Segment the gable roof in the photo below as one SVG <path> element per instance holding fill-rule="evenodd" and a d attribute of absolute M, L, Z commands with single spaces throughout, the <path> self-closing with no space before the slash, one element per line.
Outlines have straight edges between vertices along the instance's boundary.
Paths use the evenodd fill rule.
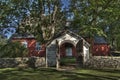
<path fill-rule="evenodd" d="M 95 36 L 94 39 L 94 43 L 105 44 L 107 44 L 107 42 L 104 37 L 99 36 Z"/>
<path fill-rule="evenodd" d="M 52 40 L 62 36 L 63 35 L 68 34 L 74 37 L 80 39 L 84 39 L 82 37 L 75 33 L 69 30 L 66 30 L 62 31 L 55 35 L 52 39 Z"/>
<path fill-rule="evenodd" d="M 90 44 L 86 41 L 85 40 L 84 38 L 83 38 L 79 35 L 69 30 L 64 30 L 60 32 L 54 36 L 53 37 L 47 44 L 48 45 L 55 39 L 60 37 L 66 34 L 70 34 L 69 35 L 81 40 L 84 40 L 87 45 L 90 46 Z"/>

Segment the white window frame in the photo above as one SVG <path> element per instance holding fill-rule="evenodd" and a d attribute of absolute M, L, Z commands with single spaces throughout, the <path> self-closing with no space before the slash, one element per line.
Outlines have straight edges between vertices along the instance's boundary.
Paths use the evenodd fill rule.
<path fill-rule="evenodd" d="M 28 46 L 28 45 L 27 41 L 22 41 L 24 42 L 21 42 L 24 47 L 27 48 Z"/>

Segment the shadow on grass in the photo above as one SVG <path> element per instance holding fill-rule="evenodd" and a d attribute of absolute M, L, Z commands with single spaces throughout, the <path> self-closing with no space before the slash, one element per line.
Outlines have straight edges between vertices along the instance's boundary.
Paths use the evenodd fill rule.
<path fill-rule="evenodd" d="M 5 69 L 7 70 L 0 71 L 0 80 L 81 80 L 79 79 L 84 80 L 119 80 L 120 78 L 120 76 L 114 76 L 116 75 L 112 76 L 111 77 L 108 73 L 108 75 L 104 75 L 92 74 L 90 72 L 86 73 L 79 73 L 75 71 L 57 71 L 56 69 L 52 69 L 46 68 L 48 69 L 44 68 L 39 68 L 41 69 L 32 70 L 34 69 L 25 69 L 21 70 L 17 69 L 9 70 Z M 105 72 L 111 73 L 112 72 L 118 74 L 119 74 L 118 71 L 101 70 L 94 70 L 96 71 L 104 73 Z M 80 72 L 80 69 L 79 70 Z"/>
<path fill-rule="evenodd" d="M 60 77 L 66 77 L 68 78 L 64 80 L 80 80 L 78 79 L 85 80 L 119 80 L 120 78 L 120 77 L 116 76 L 101 76 L 94 74 L 94 75 L 82 73 L 67 73 L 69 74 L 65 74 Z"/>
<path fill-rule="evenodd" d="M 54 75 L 60 73 L 58 71 L 54 69 L 49 69 L 43 68 L 41 69 L 35 69 L 37 70 L 31 69 L 16 69 L 10 70 L 8 69 L 0 71 L 0 80 L 53 80 L 51 79 L 46 77 L 53 77 Z"/>
<path fill-rule="evenodd" d="M 119 73 L 120 75 L 120 70 L 112 69 L 94 69 L 97 71 L 102 72 L 115 73 Z"/>

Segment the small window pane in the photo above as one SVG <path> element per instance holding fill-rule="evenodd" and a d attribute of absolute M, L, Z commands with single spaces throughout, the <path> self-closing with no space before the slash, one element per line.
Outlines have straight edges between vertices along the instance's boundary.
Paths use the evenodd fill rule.
<path fill-rule="evenodd" d="M 72 56 L 72 49 L 73 48 L 70 47 L 66 48 L 66 56 Z"/>
<path fill-rule="evenodd" d="M 26 48 L 27 48 L 27 42 L 25 40 L 23 43 L 22 41 L 22 45 Z"/>
<path fill-rule="evenodd" d="M 41 46 L 39 42 L 36 42 L 36 50 L 41 50 Z"/>

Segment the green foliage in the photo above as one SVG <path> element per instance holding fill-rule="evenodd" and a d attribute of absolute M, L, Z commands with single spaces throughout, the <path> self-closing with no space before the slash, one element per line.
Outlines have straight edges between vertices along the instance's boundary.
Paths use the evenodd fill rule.
<path fill-rule="evenodd" d="M 74 16 L 74 18 L 72 24 L 73 29 L 77 30 L 81 36 L 82 35 L 91 37 L 95 36 L 93 35 L 105 36 L 111 45 L 113 47 L 117 49 L 118 50 L 120 50 L 119 45 L 120 45 L 119 40 L 120 42 L 119 38 L 120 34 L 120 1 L 118 0 L 96 0 L 98 1 L 94 0 L 71 0 L 70 6 L 70 10 L 73 12 Z"/>
<path fill-rule="evenodd" d="M 76 58 L 74 57 L 64 57 L 60 59 L 60 63 L 61 65 L 74 64 L 76 62 Z"/>
<path fill-rule="evenodd" d="M 65 24 L 65 20 L 69 17 L 65 15 L 70 14 L 74 14 L 70 16 L 73 17 L 73 21 L 70 26 L 72 27 L 72 30 L 75 30 L 81 35 L 92 37 L 95 35 L 103 36 L 107 37 L 108 40 L 113 47 L 113 41 L 115 44 L 114 46 L 118 47 L 120 45 L 119 42 L 118 38 L 119 38 L 120 22 L 120 1 L 118 0 L 74 0 L 67 0 L 70 4 L 68 8 L 66 9 L 62 9 L 63 6 L 61 2 L 65 0 L 0 0 L 0 28 L 10 27 L 12 26 L 16 27 L 17 32 L 25 33 L 29 33 L 34 34 L 37 39 L 40 40 L 41 43 L 43 43 L 51 39 L 54 35 L 56 33 L 60 30 L 63 30 Z M 106 31 L 105 31 L 108 26 L 110 30 Z M 9 23 L 9 27 L 8 25 Z M 114 38 L 114 42 L 113 40 Z"/>
<path fill-rule="evenodd" d="M 100 27 L 96 27 L 88 26 L 84 26 L 80 29 L 79 34 L 83 36 L 87 36 L 92 37 L 97 36 L 97 35 L 106 37 L 106 35 Z"/>
<path fill-rule="evenodd" d="M 20 1 L 18 6 L 17 5 L 18 5 L 16 0 L 12 0 L 14 1 L 14 4 L 21 15 L 20 17 L 22 17 L 21 21 L 19 23 L 17 30 L 18 33 L 30 33 L 34 35 L 38 40 L 40 40 L 41 43 L 43 43 L 47 41 L 53 37 L 56 32 L 64 26 L 61 25 L 63 25 L 65 18 L 65 14 L 63 10 L 61 10 L 62 3 L 61 0 L 37 0 L 31 1 L 33 0 L 27 0 L 27 3 L 23 1 Z M 18 7 L 20 6 L 21 8 L 22 6 L 22 9 Z M 24 12 L 25 13 L 21 12 L 24 11 Z M 27 12 L 25 12 L 25 11 L 29 11 Z M 29 13 L 29 14 L 26 13 L 30 12 Z M 41 38 L 42 40 L 39 39 Z"/>
<path fill-rule="evenodd" d="M 115 43 L 116 49 L 120 51 L 120 34 L 117 34 L 116 36 Z"/>
<path fill-rule="evenodd" d="M 120 25 L 119 27 L 120 23 L 115 23 L 117 24 L 115 28 L 114 25 L 110 27 L 110 30 L 105 34 L 107 34 L 109 43 L 111 43 L 111 47 L 115 49 L 113 50 L 119 50 L 120 52 Z"/>
<path fill-rule="evenodd" d="M 4 46 L 7 42 L 7 39 L 3 38 L 0 34 L 0 48 L 3 44 Z"/>
<path fill-rule="evenodd" d="M 17 57 L 22 57 L 27 56 L 28 52 L 27 48 L 26 48 L 23 46 L 18 42 L 10 42 L 0 47 L 0 57 L 8 57 L 12 58 Z"/>
<path fill-rule="evenodd" d="M 115 23 L 115 27 L 118 24 L 120 24 L 115 22 L 118 22 L 120 15 L 120 9 L 119 11 L 120 5 L 119 7 L 120 3 L 119 0 L 96 0 L 98 1 L 92 0 L 71 0 L 71 7 L 70 5 L 71 9 L 70 7 L 71 11 L 74 13 L 74 17 L 73 24 L 72 22 L 73 27 L 78 28 L 76 29 L 80 31 L 79 32 L 83 34 L 87 34 L 89 36 L 93 36 L 97 34 L 98 35 L 106 36 L 105 32 L 103 31 L 107 28 L 105 27 L 111 26 L 111 24 Z"/>

